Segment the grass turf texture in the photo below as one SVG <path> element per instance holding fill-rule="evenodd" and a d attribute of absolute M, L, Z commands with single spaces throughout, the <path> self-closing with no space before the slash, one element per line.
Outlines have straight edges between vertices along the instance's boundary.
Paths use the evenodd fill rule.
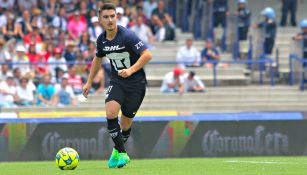
<path fill-rule="evenodd" d="M 303 175 L 307 174 L 307 157 L 254 157 L 238 158 L 202 158 L 180 159 L 154 159 L 134 160 L 127 166 L 121 169 L 111 169 L 107 168 L 107 161 L 81 161 L 76 170 L 72 170 L 62 171 L 56 166 L 54 161 L 50 162 L 6 162 L 0 163 L 0 174 L 3 175 L 76 175 Z"/>

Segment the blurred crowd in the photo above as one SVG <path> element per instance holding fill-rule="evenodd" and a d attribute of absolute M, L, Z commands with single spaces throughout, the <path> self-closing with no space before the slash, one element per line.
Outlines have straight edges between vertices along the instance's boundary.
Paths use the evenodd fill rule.
<path fill-rule="evenodd" d="M 97 15 L 98 8 L 103 5 L 104 1 L 98 0 L 0 0 L 0 106 L 11 107 L 19 105 L 35 105 L 50 106 L 77 105 L 77 99 L 82 92 L 82 87 L 89 73 L 90 63 L 96 52 L 96 39 L 103 31 Z M 152 49 L 155 42 L 159 42 L 176 40 L 176 26 L 171 15 L 167 13 L 166 0 L 107 0 L 117 5 L 116 11 L 119 24 L 133 31 Z M 198 50 L 193 44 L 193 39 L 187 39 L 185 44 L 178 49 L 176 57 L 177 67 L 166 75 L 163 81 L 161 89 L 162 92 L 203 92 L 205 87 L 195 72 L 184 73 L 184 68 L 204 66 L 210 68 L 216 65 L 221 58 L 219 48 L 215 46 L 216 38 L 207 37 L 203 50 Z M 238 0 L 234 14 L 237 18 L 238 41 L 247 40 L 250 27 L 264 31 L 263 53 L 271 54 L 274 46 L 277 28 L 275 9 L 267 7 L 260 12 L 264 18 L 257 24 L 251 24 L 251 13 L 247 0 Z M 227 18 L 230 14 L 227 0 L 203 0 L 212 4 L 212 26 L 215 30 L 219 26 L 226 28 Z M 101 94 L 108 85 L 110 70 L 110 63 L 105 59 L 93 83 L 91 93 Z M 297 0 L 282 0 L 282 15 L 280 21 L 280 26 L 286 26 L 287 13 L 291 13 L 291 25 L 296 27 L 296 12 Z M 303 40 L 303 54 L 306 58 L 307 50 L 307 20 L 302 20 L 299 24 L 303 30 L 292 38 L 296 40 Z"/>
<path fill-rule="evenodd" d="M 50 106 L 73 105 L 77 105 L 77 98 L 82 92 L 82 87 L 89 72 L 90 63 L 96 52 L 96 40 L 103 31 L 103 29 L 99 22 L 98 13 L 98 8 L 103 5 L 104 1 L 96 0 L 0 0 L 0 61 L 1 65 L 0 70 L 0 106 L 11 107 L 18 105 L 37 105 Z M 175 25 L 171 16 L 167 14 L 163 0 L 150 0 L 146 1 L 138 0 L 125 0 L 117 1 L 107 1 L 112 2 L 117 5 L 116 11 L 118 20 L 118 24 L 131 29 L 151 48 L 153 43 L 168 40 L 175 40 Z M 107 81 L 109 77 L 110 67 L 108 60 L 105 60 L 102 65 L 100 71 L 95 78 L 91 92 L 98 94 L 104 92 L 104 88 L 108 86 Z"/>

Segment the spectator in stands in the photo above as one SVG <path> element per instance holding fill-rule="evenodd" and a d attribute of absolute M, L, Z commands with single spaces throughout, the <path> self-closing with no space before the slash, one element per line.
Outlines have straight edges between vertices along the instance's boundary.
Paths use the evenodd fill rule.
<path fill-rule="evenodd" d="M 13 68 L 17 68 L 16 67 L 20 68 L 20 69 L 22 73 L 22 75 L 23 75 L 30 71 L 29 60 L 27 56 L 26 55 L 26 50 L 24 46 L 22 45 L 18 45 L 16 48 L 17 53 L 13 59 L 13 62 L 16 64 L 13 64 Z"/>
<path fill-rule="evenodd" d="M 37 5 L 37 0 L 17 0 L 19 7 L 20 10 L 30 10 L 36 7 Z"/>
<path fill-rule="evenodd" d="M 77 57 L 77 53 L 74 51 L 76 50 L 75 46 L 76 46 L 75 42 L 71 40 L 72 41 L 68 41 L 67 43 L 66 50 L 64 56 L 64 57 L 67 63 L 68 61 L 69 65 L 69 66 L 73 65 L 76 60 Z"/>
<path fill-rule="evenodd" d="M 124 16 L 126 16 L 127 17 L 129 22 L 128 21 L 128 26 L 129 28 L 133 26 L 134 24 L 135 14 L 134 14 L 129 6 L 128 6 L 124 8 Z"/>
<path fill-rule="evenodd" d="M 88 11 L 88 12 L 86 16 L 88 26 L 91 27 L 93 25 L 91 20 L 93 19 L 91 18 L 96 16 L 97 18 L 97 14 L 96 9 L 91 9 L 91 7 Z"/>
<path fill-rule="evenodd" d="M 85 52 L 82 54 L 85 59 L 85 61 L 89 61 L 88 62 L 92 61 L 92 60 L 94 57 L 96 53 L 96 45 L 95 41 L 91 41 L 89 45 L 89 47 L 87 51 L 88 52 Z M 106 58 L 105 60 L 107 60 Z"/>
<path fill-rule="evenodd" d="M 44 48 L 43 46 L 44 49 L 42 50 L 46 52 L 46 58 L 48 61 L 53 54 L 54 49 L 55 47 L 48 38 L 48 40 L 45 39 L 44 44 Z"/>
<path fill-rule="evenodd" d="M 202 65 L 207 61 L 209 61 L 206 65 L 205 63 L 206 67 L 211 68 L 213 65 L 210 61 L 214 61 L 218 61 L 220 59 L 220 55 L 219 51 L 215 48 L 212 40 L 211 39 L 207 39 L 206 41 L 206 45 L 204 49 L 201 52 L 201 65 Z M 218 63 L 213 63 L 216 64 Z"/>
<path fill-rule="evenodd" d="M 62 49 L 58 47 L 55 47 L 52 55 L 48 60 L 49 65 L 48 68 L 49 66 L 49 71 L 52 76 L 53 77 L 57 75 L 57 71 L 56 70 L 60 69 L 59 68 L 64 71 L 67 71 L 67 67 L 65 58 L 62 55 Z"/>
<path fill-rule="evenodd" d="M 61 81 L 61 84 L 56 84 L 55 87 L 55 93 L 53 101 L 53 105 L 58 106 L 76 105 L 76 98 L 72 88 L 68 83 L 68 78 L 64 76 Z"/>
<path fill-rule="evenodd" d="M 91 16 L 91 24 L 93 24 L 89 27 L 88 32 L 90 36 L 90 40 L 92 41 L 96 41 L 99 35 L 103 32 L 103 28 L 101 26 L 99 22 L 99 18 L 97 16 L 93 16 L 92 18 Z"/>
<path fill-rule="evenodd" d="M 41 5 L 43 10 L 45 11 L 49 22 L 52 22 L 52 19 L 56 16 L 56 12 L 58 12 L 60 8 L 60 6 L 65 7 L 64 4 L 63 6 L 64 1 L 60 1 L 63 3 L 61 4 L 56 2 L 56 0 L 50 0 L 48 1 L 41 1 L 42 5 Z"/>
<path fill-rule="evenodd" d="M 7 18 L 7 23 L 6 25 L 2 27 L 2 32 L 4 36 L 5 40 L 15 39 L 17 36 L 17 32 L 18 34 L 17 28 L 15 24 L 14 14 L 13 16 L 13 14 L 9 14 Z"/>
<path fill-rule="evenodd" d="M 159 20 L 163 20 L 166 12 L 165 5 L 163 0 L 159 0 L 158 3 L 157 9 L 156 7 L 152 12 L 152 15 L 156 15 L 161 19 Z"/>
<path fill-rule="evenodd" d="M 51 77 L 50 79 L 50 75 L 47 74 L 43 76 L 43 81 L 42 83 L 38 85 L 38 94 L 37 105 L 48 106 L 52 105 L 52 102 L 55 91 L 54 86 L 50 83 Z"/>
<path fill-rule="evenodd" d="M 90 38 L 87 32 L 85 32 L 81 34 L 80 41 L 78 45 L 80 51 L 83 52 L 87 50 L 90 42 Z"/>
<path fill-rule="evenodd" d="M 302 31 L 295 36 L 294 35 L 293 40 L 300 41 L 302 41 L 303 46 L 302 53 L 303 51 L 302 56 L 306 61 L 307 59 L 307 19 L 303 19 L 300 23 L 300 26 Z M 304 67 L 307 67 L 307 63 L 303 63 Z"/>
<path fill-rule="evenodd" d="M 7 16 L 9 15 L 9 11 L 5 9 L 0 8 L 0 28 L 4 27 L 7 23 Z"/>
<path fill-rule="evenodd" d="M 79 41 L 79 37 L 80 37 L 82 33 L 87 31 L 87 24 L 85 20 L 81 20 L 80 13 L 77 9 L 74 13 L 74 14 L 72 19 L 68 21 L 67 27 L 68 33 L 70 38 L 77 42 Z M 84 18 L 83 15 L 82 17 Z"/>
<path fill-rule="evenodd" d="M 2 52 L 1 52 L 0 53 L 1 56 L 1 53 L 3 57 L 2 58 L 5 61 L 11 62 L 15 56 L 16 54 L 16 40 L 10 40 L 7 42 L 6 42 L 2 39 L 0 37 L 0 50 L 1 51 L 1 43 L 3 42 L 3 45 Z M 12 67 L 11 65 L 10 67 Z M 1 57 L 0 59 L 1 60 Z"/>
<path fill-rule="evenodd" d="M 167 73 L 164 77 L 161 87 L 160 91 L 165 93 L 174 92 L 179 92 L 179 94 L 183 94 L 185 89 L 184 88 L 184 75 L 183 77 L 184 70 L 179 67 L 175 67 L 173 70 L 173 71 Z"/>
<path fill-rule="evenodd" d="M 143 21 L 143 23 L 148 24 L 149 23 L 149 19 L 143 9 L 143 6 L 142 5 L 138 5 L 137 8 L 135 9 L 137 9 L 136 13 L 136 17 L 134 18 L 142 17 Z M 143 3 L 140 3 L 144 1 L 139 1 L 139 3 L 137 4 L 141 4 Z"/>
<path fill-rule="evenodd" d="M 14 6 L 14 4 L 15 0 L 0 0 L 0 8 L 5 9 L 10 9 L 11 10 Z"/>
<path fill-rule="evenodd" d="M 68 77 L 67 75 L 69 85 L 72 86 L 74 93 L 78 95 L 82 93 L 82 87 L 83 85 L 81 76 L 77 74 L 76 66 L 75 68 L 74 66 L 69 69 Z"/>
<path fill-rule="evenodd" d="M 162 20 L 158 19 L 157 24 L 158 29 L 157 30 L 155 34 L 155 40 L 159 42 L 161 42 L 165 40 L 166 34 L 166 29 Z"/>
<path fill-rule="evenodd" d="M 82 56 L 84 55 L 79 55 L 78 54 L 77 59 L 74 66 L 76 69 L 76 73 L 81 76 L 82 80 L 85 80 L 87 77 L 88 69 L 88 65 L 86 64 L 85 57 Z"/>
<path fill-rule="evenodd" d="M 34 63 L 33 66 L 35 73 L 35 77 L 38 78 L 42 78 L 44 74 L 49 74 L 49 71 L 47 61 L 45 57 L 45 52 L 39 52 L 37 55 L 37 59 Z"/>
<path fill-rule="evenodd" d="M 101 67 L 95 77 L 92 84 L 92 88 L 94 89 L 95 93 L 96 94 L 100 94 L 104 92 L 105 85 L 104 74 L 104 69 Z"/>
<path fill-rule="evenodd" d="M 28 79 L 24 77 L 23 77 L 20 79 L 19 86 L 17 86 L 17 95 L 19 99 L 19 100 L 16 104 L 20 105 L 25 106 L 33 105 L 35 102 L 34 95 L 35 89 L 32 89 L 32 87 L 28 85 Z"/>
<path fill-rule="evenodd" d="M 44 33 L 44 38 L 45 42 L 49 43 L 47 44 L 57 45 L 59 41 L 59 35 L 55 29 L 51 24 L 50 27 L 49 25 L 45 34 Z"/>
<path fill-rule="evenodd" d="M 52 26 L 53 27 L 51 24 L 49 25 L 47 17 L 45 14 L 40 15 L 38 18 L 37 25 L 38 29 L 39 27 L 40 33 L 43 37 L 44 39 L 44 36 L 47 32 L 49 26 Z"/>
<path fill-rule="evenodd" d="M 26 11 L 23 11 L 23 15 L 21 19 L 18 23 L 17 28 L 18 33 L 18 37 L 17 37 L 19 40 L 24 38 L 24 36 L 31 32 L 32 32 L 31 19 L 30 12 L 28 10 L 24 10 Z"/>
<path fill-rule="evenodd" d="M 264 31 L 263 36 L 264 34 L 264 38 L 263 49 L 265 54 L 272 54 L 272 52 L 274 45 L 276 36 L 276 32 L 277 28 L 275 20 L 275 13 L 274 9 L 270 7 L 266 7 L 261 13 L 265 18 L 263 22 L 261 22 L 253 26 L 253 28 L 260 28 Z"/>
<path fill-rule="evenodd" d="M 6 81 L 2 81 L 0 84 L 0 92 L 1 90 L 3 95 L 4 93 L 5 99 L 6 101 L 13 106 L 14 102 L 18 101 L 19 100 L 16 92 L 16 86 L 14 80 L 15 79 L 11 76 L 8 76 L 6 79 Z"/>
<path fill-rule="evenodd" d="M 117 25 L 120 25 L 127 28 L 129 23 L 129 21 L 128 17 L 124 15 L 124 9 L 122 7 L 118 7 L 116 8 L 117 18 Z"/>
<path fill-rule="evenodd" d="M 212 16 L 214 20 L 213 21 L 213 27 L 215 28 L 219 26 L 220 25 L 224 28 L 226 27 L 226 23 L 227 21 L 226 16 L 228 16 L 229 15 L 228 0 L 213 0 L 213 12 Z"/>
<path fill-rule="evenodd" d="M 251 11 L 250 10 L 247 6 L 247 0 L 238 0 L 238 8 L 235 13 L 236 16 L 238 16 L 237 23 L 239 38 L 237 38 L 241 41 L 242 40 L 247 40 L 248 32 L 250 24 Z"/>
<path fill-rule="evenodd" d="M 9 103 L 11 102 L 6 101 L 5 96 L 2 90 L 0 88 L 0 108 L 4 108 L 2 107 L 8 108 L 13 106 L 13 104 Z"/>
<path fill-rule="evenodd" d="M 146 12 L 147 17 L 150 18 L 152 14 L 153 10 L 157 8 L 157 4 L 156 0 L 151 0 L 147 1 L 144 1 L 144 6 L 143 4 L 144 10 L 144 12 Z"/>
<path fill-rule="evenodd" d="M 13 73 L 14 81 L 15 85 L 19 85 L 20 81 L 21 77 L 22 79 L 22 74 L 19 68 L 15 68 L 14 70 L 13 68 Z"/>
<path fill-rule="evenodd" d="M 149 27 L 145 24 L 144 25 L 143 18 L 139 16 L 138 18 L 137 16 L 137 21 L 135 26 L 131 27 L 132 32 L 133 30 L 137 36 L 144 42 L 149 45 L 153 43 L 154 42 L 154 38 L 152 33 Z"/>
<path fill-rule="evenodd" d="M 86 16 L 87 16 L 88 12 L 88 10 L 87 1 L 79 1 L 78 3 L 79 7 L 80 11 L 79 9 L 81 15 Z"/>
<path fill-rule="evenodd" d="M 5 51 L 4 46 L 6 42 L 3 38 L 0 38 L 0 62 L 4 62 L 5 60 Z"/>
<path fill-rule="evenodd" d="M 61 30 L 62 31 L 59 31 L 58 39 L 57 42 L 56 46 L 61 48 L 62 50 L 65 49 L 66 44 L 66 40 L 67 36 L 66 37 L 66 32 Z"/>
<path fill-rule="evenodd" d="M 30 42 L 29 45 L 27 56 L 30 62 L 32 63 L 37 61 L 37 54 L 35 44 L 35 42 Z"/>
<path fill-rule="evenodd" d="M 30 23 L 33 28 L 34 26 L 39 28 L 38 25 L 40 19 L 40 15 L 42 14 L 41 10 L 37 8 L 33 8 L 35 9 L 31 10 L 31 23 Z"/>
<path fill-rule="evenodd" d="M 166 32 L 165 35 L 165 40 L 167 41 L 171 41 L 175 40 L 176 36 L 175 29 L 176 31 L 176 27 L 171 16 L 170 15 L 166 13 L 164 17 L 164 24 Z"/>
<path fill-rule="evenodd" d="M 67 26 L 66 11 L 64 7 L 61 7 L 59 10 L 58 15 L 54 17 L 52 21 L 52 25 L 57 28 L 58 31 L 63 30 L 61 31 L 65 31 L 67 30 Z"/>
<path fill-rule="evenodd" d="M 193 39 L 187 39 L 186 42 L 185 46 L 180 47 L 177 53 L 176 60 L 176 61 L 180 67 L 192 67 L 199 66 L 200 58 L 200 54 L 198 50 L 194 45 L 193 47 Z"/>
<path fill-rule="evenodd" d="M 42 37 L 40 36 L 40 32 L 38 27 L 34 26 L 32 27 L 32 31 L 28 33 L 28 34 L 24 36 L 24 42 L 26 46 L 29 46 L 30 43 L 33 42 L 37 45 L 37 44 L 41 44 L 42 42 Z"/>
<path fill-rule="evenodd" d="M 194 71 L 190 71 L 189 73 L 184 75 L 184 86 L 187 92 L 204 92 L 205 88 L 205 87 L 204 83 L 200 80 L 199 76 L 195 75 L 195 72 Z"/>
<path fill-rule="evenodd" d="M 296 18 L 297 4 L 297 0 L 281 0 L 282 4 L 282 10 L 281 8 L 282 15 L 280 23 L 281 26 L 285 26 L 286 24 L 288 13 L 290 10 L 291 18 L 291 24 L 292 26 L 296 26 L 297 25 L 296 22 Z"/>
<path fill-rule="evenodd" d="M 52 77 L 51 82 L 53 84 L 61 83 L 63 76 L 64 78 L 65 72 L 65 71 L 60 68 L 56 68 L 56 72 L 55 70 L 56 73 L 55 76 Z"/>
<path fill-rule="evenodd" d="M 7 80 L 5 79 L 9 76 L 12 76 L 12 72 L 10 71 L 9 66 L 8 64 L 1 64 L 0 79 L 0 83 L 2 79 L 3 80 Z"/>

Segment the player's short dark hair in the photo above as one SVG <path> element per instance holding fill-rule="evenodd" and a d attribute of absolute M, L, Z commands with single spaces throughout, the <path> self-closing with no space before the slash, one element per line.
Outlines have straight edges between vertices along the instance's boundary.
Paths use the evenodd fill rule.
<path fill-rule="evenodd" d="M 112 10 L 116 11 L 116 8 L 114 4 L 112 3 L 104 3 L 103 6 L 100 7 L 99 12 L 99 16 L 100 14 L 103 10 Z"/>

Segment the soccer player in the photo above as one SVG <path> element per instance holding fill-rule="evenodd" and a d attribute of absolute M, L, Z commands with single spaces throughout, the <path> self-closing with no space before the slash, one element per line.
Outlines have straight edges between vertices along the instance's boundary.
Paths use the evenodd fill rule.
<path fill-rule="evenodd" d="M 92 82 L 100 67 L 103 57 L 109 57 L 111 64 L 111 70 L 110 85 L 107 90 L 105 102 L 106 104 L 106 111 L 108 131 L 115 145 L 108 163 L 109 168 L 120 168 L 129 163 L 130 159 L 126 152 L 124 144 L 130 135 L 133 118 L 138 110 L 142 102 L 145 95 L 146 82 L 146 78 L 143 66 L 151 60 L 152 55 L 145 44 L 131 31 L 117 24 L 116 13 L 116 9 L 114 5 L 110 3 L 106 3 L 99 9 L 99 20 L 105 31 L 97 38 L 97 47 L 96 56 L 93 60 L 89 76 L 87 82 L 83 88 L 83 94 L 86 98 L 91 87 Z M 122 111 L 120 126 L 118 120 L 118 116 L 120 110 Z"/>

